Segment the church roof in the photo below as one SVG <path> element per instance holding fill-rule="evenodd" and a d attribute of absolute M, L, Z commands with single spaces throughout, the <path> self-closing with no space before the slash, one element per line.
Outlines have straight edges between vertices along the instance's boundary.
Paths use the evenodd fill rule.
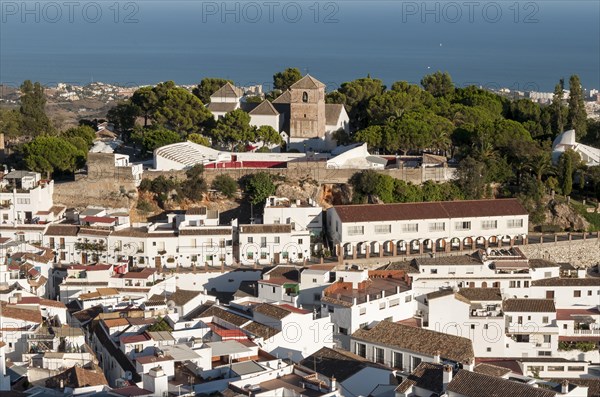
<path fill-rule="evenodd" d="M 262 102 L 248 113 L 251 115 L 269 115 L 276 116 L 280 114 L 268 100 L 265 100 Z"/>
<path fill-rule="evenodd" d="M 221 102 L 212 102 L 208 104 L 208 110 L 212 112 L 223 112 L 227 113 L 232 111 L 236 109 L 238 104 L 239 103 Z"/>
<path fill-rule="evenodd" d="M 309 89 L 324 88 L 325 84 L 317 80 L 308 74 L 295 83 L 289 88 L 294 89 Z"/>
<path fill-rule="evenodd" d="M 336 125 L 340 117 L 341 111 L 342 113 L 343 105 L 341 104 L 326 104 L 325 107 L 326 125 Z"/>
<path fill-rule="evenodd" d="M 211 96 L 211 98 L 216 97 L 221 97 L 238 98 L 242 96 L 243 96 L 243 91 L 239 88 L 228 82 L 227 83 L 214 93 Z"/>
<path fill-rule="evenodd" d="M 273 101 L 274 104 L 289 104 L 291 101 L 291 92 L 288 90 L 287 90 L 280 95 L 274 100 Z"/>

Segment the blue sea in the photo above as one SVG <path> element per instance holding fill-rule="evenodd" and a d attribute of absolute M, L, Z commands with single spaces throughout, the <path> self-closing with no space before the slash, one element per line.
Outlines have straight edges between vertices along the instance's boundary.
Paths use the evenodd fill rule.
<path fill-rule="evenodd" d="M 343 82 L 369 75 L 383 80 L 389 85 L 398 79 L 418 83 L 422 76 L 437 70 L 448 71 L 457 85 L 474 84 L 492 88 L 506 87 L 517 90 L 551 91 L 560 78 L 578 73 L 585 88 L 600 88 L 600 1 L 465 1 L 286 1 L 268 0 L 246 1 L 2 1 L 0 5 L 0 82 L 15 86 L 27 78 L 50 85 L 62 82 L 85 84 L 94 81 L 134 86 L 172 80 L 179 84 L 195 84 L 205 77 L 227 77 L 240 85 L 271 84 L 273 73 L 292 66 L 316 77 L 333 89 Z"/>

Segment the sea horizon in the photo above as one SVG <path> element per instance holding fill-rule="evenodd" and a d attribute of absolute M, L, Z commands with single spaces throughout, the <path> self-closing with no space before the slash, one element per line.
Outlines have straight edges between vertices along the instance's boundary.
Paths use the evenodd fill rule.
<path fill-rule="evenodd" d="M 61 82 L 83 86 L 92 82 L 129 86 L 149 85 L 171 80 L 180 85 L 192 85 L 207 77 L 227 78 L 242 86 L 261 84 L 268 88 L 272 83 L 272 75 L 288 67 L 296 67 L 324 82 L 331 91 L 344 82 L 367 76 L 382 79 L 388 87 L 395 81 L 403 80 L 418 84 L 423 76 L 438 70 L 449 72 L 457 86 L 475 85 L 490 89 L 508 88 L 514 91 L 551 91 L 562 77 L 568 86 L 569 75 L 578 74 L 585 89 L 600 89 L 600 4 L 592 1 L 496 2 L 476 2 L 471 10 L 459 2 L 407 2 L 377 1 L 369 3 L 355 1 L 277 2 L 272 11 L 261 2 L 212 2 L 178 1 L 167 4 L 152 1 L 111 3 L 100 1 L 82 11 L 91 2 L 84 2 L 69 15 L 69 10 L 48 8 L 31 6 L 30 15 L 16 1 L 12 10 L 4 4 L 0 32 L 0 84 L 16 86 L 27 79 L 51 86 Z"/>

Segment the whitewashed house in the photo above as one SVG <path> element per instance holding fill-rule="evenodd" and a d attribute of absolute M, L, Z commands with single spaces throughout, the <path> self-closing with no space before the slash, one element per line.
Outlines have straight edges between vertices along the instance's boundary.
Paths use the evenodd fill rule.
<path fill-rule="evenodd" d="M 3 175 L 0 181 L 0 222 L 4 225 L 12 225 L 28 223 L 44 223 L 57 221 L 64 215 L 65 207 L 53 205 L 53 196 L 54 180 L 42 180 L 40 173 L 25 171 L 12 171 Z"/>
<path fill-rule="evenodd" d="M 260 264 L 301 263 L 306 260 L 310 260 L 311 255 L 310 232 L 307 230 L 297 230 L 293 229 L 291 224 L 248 224 L 238 226 L 239 250 L 240 254 L 239 261 L 243 264 Z"/>
<path fill-rule="evenodd" d="M 266 199 L 263 215 L 263 223 L 268 224 L 291 224 L 294 230 L 308 230 L 314 235 L 319 235 L 322 229 L 322 207 L 312 199 L 306 201 L 298 200 L 291 200 L 287 198 L 271 196 Z"/>
<path fill-rule="evenodd" d="M 389 321 L 382 321 L 371 328 L 362 328 L 353 333 L 351 337 L 351 346 L 352 352 L 373 362 L 395 368 L 403 372 L 412 372 L 422 362 L 438 362 L 442 361 L 473 369 L 475 357 L 471 340 L 467 338 L 451 335 Z"/>
<path fill-rule="evenodd" d="M 412 318 L 415 313 L 416 303 L 404 273 L 400 271 L 371 271 L 339 270 L 335 272 L 338 280 L 323 290 L 321 300 L 321 316 L 328 316 L 335 325 L 334 335 L 340 342 L 344 348 L 349 348 L 349 336 L 357 330 L 382 320 L 397 321 Z"/>
<path fill-rule="evenodd" d="M 370 256 L 396 255 L 404 253 L 447 252 L 456 249 L 511 245 L 517 240 L 522 241 L 528 234 L 528 211 L 515 199 L 498 199 L 496 200 L 482 200 L 389 204 L 341 205 L 330 208 L 327 212 L 327 218 L 329 235 L 339 255 L 348 255 L 355 258 L 359 255 Z"/>

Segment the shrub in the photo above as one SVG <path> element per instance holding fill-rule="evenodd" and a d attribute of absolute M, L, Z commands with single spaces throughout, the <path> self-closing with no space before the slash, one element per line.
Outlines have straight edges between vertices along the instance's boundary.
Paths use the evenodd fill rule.
<path fill-rule="evenodd" d="M 212 183 L 212 189 L 219 191 L 221 193 L 229 198 L 233 198 L 238 189 L 238 184 L 233 178 L 226 174 L 223 174 L 216 176 Z"/>
<path fill-rule="evenodd" d="M 139 200 L 136 207 L 139 211 L 144 212 L 152 212 L 152 206 L 148 201 L 144 200 Z"/>

